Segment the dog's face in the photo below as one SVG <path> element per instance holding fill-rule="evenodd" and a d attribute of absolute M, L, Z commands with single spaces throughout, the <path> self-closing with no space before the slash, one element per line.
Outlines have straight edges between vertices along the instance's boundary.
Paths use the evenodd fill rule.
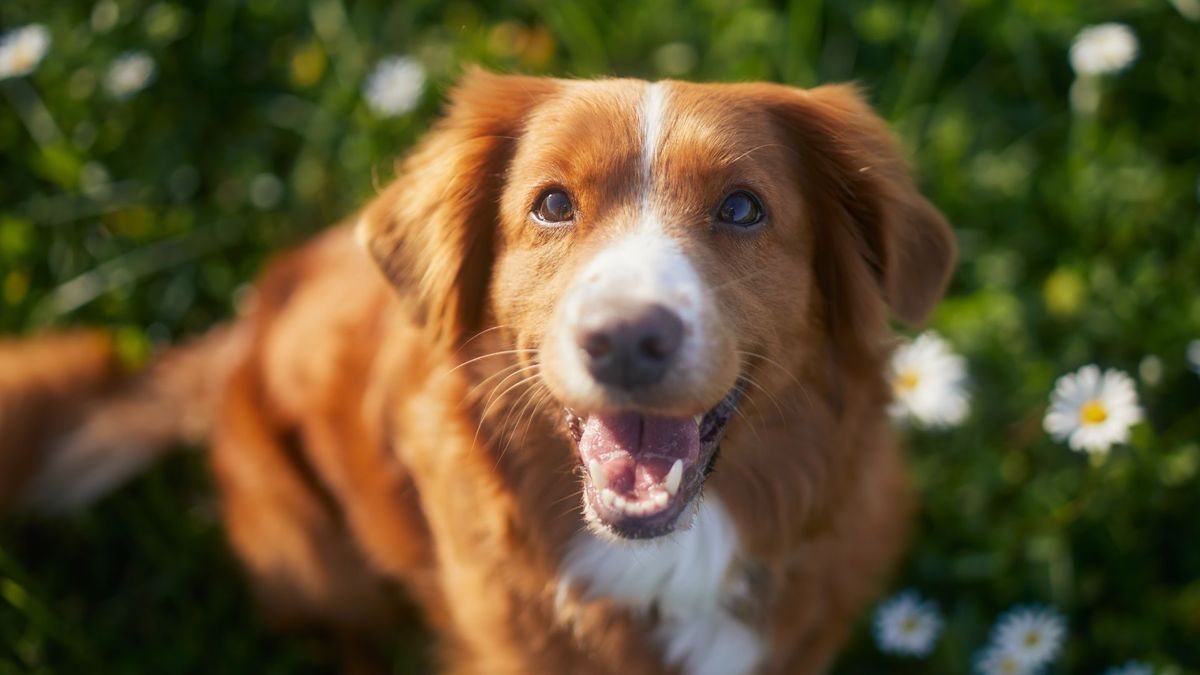
<path fill-rule="evenodd" d="M 831 358 L 872 361 L 880 352 L 885 303 L 903 320 L 919 321 L 941 294 L 953 260 L 953 242 L 941 216 L 915 192 L 883 126 L 848 88 L 797 90 L 771 85 L 711 85 L 623 80 L 563 81 L 475 74 L 461 87 L 446 123 L 407 164 L 409 175 L 368 209 L 363 226 L 372 249 L 398 283 L 420 288 L 430 306 L 441 302 L 444 335 L 461 341 L 488 319 L 508 334 L 523 364 L 534 366 L 561 409 L 582 469 L 584 509 L 592 526 L 624 538 L 656 537 L 673 531 L 697 500 L 722 438 L 744 396 L 788 387 Z"/>

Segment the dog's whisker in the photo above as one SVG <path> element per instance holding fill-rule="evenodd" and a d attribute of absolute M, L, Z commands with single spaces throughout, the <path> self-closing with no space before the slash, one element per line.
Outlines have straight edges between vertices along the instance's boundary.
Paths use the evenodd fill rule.
<path fill-rule="evenodd" d="M 534 385 L 522 393 L 515 403 L 509 406 L 509 414 L 506 418 L 503 427 L 509 431 L 496 461 L 497 468 L 513 440 L 530 403 L 537 399 L 541 391 L 538 387 L 541 375 L 536 373 L 529 378 L 539 380 Z M 517 406 L 521 406 L 514 424 L 509 424 L 511 413 Z"/>
<path fill-rule="evenodd" d="M 503 367 L 476 384 L 464 395 L 463 400 L 465 401 L 472 398 L 488 383 L 499 377 L 505 377 L 512 374 L 515 370 L 528 367 L 519 362 Z"/>
<path fill-rule="evenodd" d="M 755 437 L 756 441 L 761 442 L 762 438 L 757 427 L 753 422 L 744 412 L 739 409 L 735 408 L 734 411 L 746 424 L 747 428 L 749 428 Z M 757 405 L 752 403 L 757 408 Z"/>
<path fill-rule="evenodd" d="M 522 391 L 516 396 L 516 400 L 511 402 L 507 402 L 503 404 L 504 417 L 502 422 L 496 426 L 496 431 L 494 436 L 490 438 L 490 449 L 494 450 L 496 446 L 500 445 L 500 441 L 511 437 L 512 421 L 512 417 L 517 407 L 530 393 L 535 390 L 532 386 Z M 506 440 L 497 458 L 496 464 L 497 468 L 507 447 Z M 523 380 L 517 383 L 518 385 L 527 383 Z"/>
<path fill-rule="evenodd" d="M 540 393 L 532 408 L 526 425 L 522 433 L 522 443 L 524 443 L 533 424 L 534 417 L 542 411 L 543 406 L 554 400 L 553 394 L 545 384 L 543 379 L 539 378 L 538 386 Z"/>
<path fill-rule="evenodd" d="M 751 376 L 747 374 L 743 374 L 742 379 L 747 383 L 763 393 L 766 398 L 771 401 L 782 419 L 786 416 L 780 403 L 775 395 L 768 390 Z"/>
<path fill-rule="evenodd" d="M 555 521 L 567 516 L 583 513 L 583 506 L 579 499 L 579 494 L 575 493 L 566 496 L 573 502 L 565 509 L 560 509 L 554 517 Z M 568 499 L 560 499 L 550 506 L 557 506 Z M 579 530 L 580 531 L 586 530 L 586 524 Z"/>
<path fill-rule="evenodd" d="M 536 393 L 529 400 L 526 405 L 529 409 L 529 413 L 526 417 L 524 425 L 521 431 L 521 444 L 524 444 L 528 437 L 528 432 L 533 427 L 533 422 L 540 409 L 552 396 L 542 380 L 532 389 Z M 518 425 L 521 425 L 521 417 L 524 416 L 524 408 L 521 416 L 518 416 Z M 514 426 L 513 435 L 517 432 Z M 541 378 L 540 373 L 537 377 Z M 529 407 L 531 403 L 533 407 Z"/>
<path fill-rule="evenodd" d="M 780 363 L 760 353 L 742 350 L 738 350 L 736 353 L 758 360 L 779 370 L 790 380 L 795 384 L 800 391 L 805 397 L 807 404 L 813 405 L 813 397 L 807 385 Z"/>
<path fill-rule="evenodd" d="M 496 430 L 489 429 L 488 436 L 488 445 L 493 448 L 504 435 L 513 411 L 514 406 L 505 405 L 505 418 L 504 422 L 496 427 Z M 529 384 L 532 378 L 523 378 L 508 388 L 497 400 L 498 402 L 511 391 Z M 488 422 L 488 416 L 486 412 L 481 417 L 475 433 L 473 445 L 477 442 L 485 424 Z M 503 456 L 503 450 L 497 458 L 494 468 L 498 467 Z M 526 392 L 522 392 L 521 397 L 518 397 L 518 401 L 523 397 Z"/>
<path fill-rule="evenodd" d="M 794 383 L 800 386 L 804 384 L 792 372 L 779 362 L 761 353 L 744 350 L 736 350 L 736 353 L 755 359 L 759 360 L 780 370 L 788 378 Z"/>
<path fill-rule="evenodd" d="M 549 506 L 557 506 L 565 501 L 572 500 L 578 500 L 580 494 L 576 493 L 570 493 L 559 498 L 546 505 Z"/>
<path fill-rule="evenodd" d="M 501 324 L 479 331 L 463 342 L 455 352 L 455 354 L 461 353 L 464 349 L 474 341 L 482 336 L 491 332 L 509 327 L 509 326 Z"/>
<path fill-rule="evenodd" d="M 711 288 L 714 292 L 723 290 L 728 287 L 755 277 L 770 273 L 772 270 L 764 268 L 751 272 L 718 285 Z"/>
<path fill-rule="evenodd" d="M 499 403 L 507 394 L 517 388 L 535 381 L 534 377 L 523 377 L 515 383 L 493 398 L 490 397 L 481 414 L 472 442 L 472 447 L 478 443 L 480 433 L 484 425 L 488 420 L 490 412 L 495 404 Z M 497 389 L 506 381 L 514 375 L 518 375 L 523 372 L 538 367 L 534 364 L 508 376 L 498 385 L 493 390 Z"/>
<path fill-rule="evenodd" d="M 525 365 L 513 370 L 491 388 L 487 397 L 484 403 L 484 410 L 483 417 L 486 417 L 487 412 L 492 406 L 493 402 L 497 400 L 495 394 L 500 388 L 504 387 L 507 382 L 514 377 L 522 378 L 524 374 L 537 369 L 539 364 L 535 364 Z"/>
<path fill-rule="evenodd" d="M 447 376 L 466 366 L 488 358 L 507 355 L 531 353 L 535 353 L 539 350 L 533 349 L 509 349 L 507 350 L 502 350 L 481 355 L 468 360 L 461 363 L 441 374 L 441 378 Z"/>

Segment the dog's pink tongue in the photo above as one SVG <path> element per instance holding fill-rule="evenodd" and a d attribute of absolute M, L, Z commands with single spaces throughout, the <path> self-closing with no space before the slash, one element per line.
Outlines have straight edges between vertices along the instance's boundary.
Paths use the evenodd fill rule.
<path fill-rule="evenodd" d="M 643 415 L 635 412 L 625 412 L 610 414 L 593 414 L 586 417 L 578 446 L 584 467 L 588 468 L 593 460 L 599 463 L 608 479 L 608 486 L 619 493 L 641 492 L 662 484 L 675 461 L 680 459 L 685 470 L 695 464 L 699 453 L 699 432 L 697 423 L 691 418 L 675 418 Z"/>

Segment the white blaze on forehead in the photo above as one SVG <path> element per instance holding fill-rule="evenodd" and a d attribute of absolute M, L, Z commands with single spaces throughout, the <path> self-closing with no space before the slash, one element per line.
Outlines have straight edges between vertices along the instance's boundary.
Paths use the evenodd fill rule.
<path fill-rule="evenodd" d="M 665 85 L 660 82 L 648 84 L 643 100 L 641 115 L 643 138 L 643 149 L 642 153 L 643 167 L 643 195 L 644 203 L 648 203 L 653 184 L 653 163 L 659 147 L 666 109 L 665 90 Z"/>
<path fill-rule="evenodd" d="M 585 268 L 580 277 L 582 287 L 576 295 L 621 295 L 661 303 L 679 312 L 686 323 L 700 309 L 702 285 L 699 276 L 676 240 L 667 234 L 653 203 L 654 176 L 653 167 L 660 148 L 667 106 L 666 85 L 660 82 L 648 83 L 641 103 L 640 115 L 643 137 L 641 202 L 636 224 L 626 234 L 602 250 Z"/>

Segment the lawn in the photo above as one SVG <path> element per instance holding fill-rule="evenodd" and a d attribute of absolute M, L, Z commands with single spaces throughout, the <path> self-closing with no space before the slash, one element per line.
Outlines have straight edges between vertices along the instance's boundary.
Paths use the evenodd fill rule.
<path fill-rule="evenodd" d="M 855 79 L 899 135 L 925 191 L 955 225 L 962 259 L 948 297 L 929 324 L 965 375 L 953 383 L 968 405 L 939 425 L 913 411 L 899 419 L 923 505 L 911 554 L 890 585 L 889 595 L 912 589 L 942 626 L 923 656 L 894 654 L 866 614 L 836 673 L 975 673 L 1002 617 L 1031 606 L 1062 622 L 1061 647 L 1039 672 L 1089 674 L 1134 660 L 1159 674 L 1200 673 L 1200 127 L 1200 0 L 1140 1 L 984 0 L 806 2 L 513 0 L 490 3 L 294 1 L 5 0 L 0 6 L 0 33 L 25 41 L 21 59 L 0 60 L 0 333 L 79 325 L 107 326 L 131 364 L 226 318 L 268 256 L 348 214 L 392 175 L 393 162 L 434 119 L 444 93 L 467 63 L 534 74 L 774 81 L 800 86 Z M 10 516 L 0 523 L 0 673 L 317 673 L 332 669 L 334 653 L 319 636 L 276 635 L 261 625 L 222 535 L 201 448 L 188 449 L 85 512 L 49 521 Z M 1090 364 L 1127 374 L 1143 418 L 1090 451 L 1045 430 L 1055 382 Z M 428 639 L 415 626 L 395 638 L 395 673 L 422 672 Z M 1110 22 L 1109 33 L 1080 32 Z"/>

